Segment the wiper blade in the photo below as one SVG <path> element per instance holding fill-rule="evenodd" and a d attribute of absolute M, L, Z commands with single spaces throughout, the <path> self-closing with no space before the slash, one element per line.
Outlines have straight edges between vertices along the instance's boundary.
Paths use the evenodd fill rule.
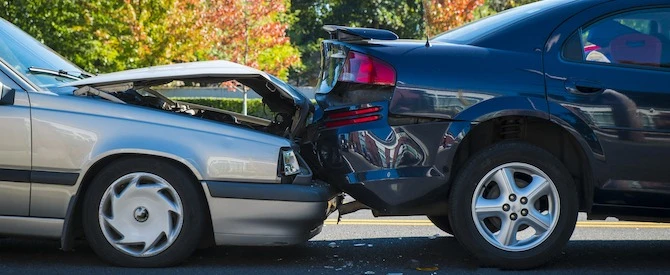
<path fill-rule="evenodd" d="M 28 70 L 29 72 L 34 73 L 47 74 L 52 75 L 59 76 L 75 80 L 80 80 L 84 78 L 83 76 L 88 76 L 86 77 L 94 76 L 89 73 L 81 72 L 76 72 L 80 74 L 81 75 L 74 75 L 67 71 L 63 70 L 54 70 L 42 68 L 34 67 L 29 67 Z"/>

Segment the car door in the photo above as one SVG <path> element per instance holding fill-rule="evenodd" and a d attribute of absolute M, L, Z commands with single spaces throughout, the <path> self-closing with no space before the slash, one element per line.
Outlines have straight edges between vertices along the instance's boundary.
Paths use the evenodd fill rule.
<path fill-rule="evenodd" d="M 602 155 L 595 157 L 600 160 L 595 165 L 597 183 L 594 204 L 654 207 L 670 208 L 670 174 L 666 163 L 670 158 L 670 7 L 667 1 L 645 1 L 612 1 L 597 6 L 576 15 L 559 26 L 550 37 L 545 53 L 545 72 L 549 104 L 559 104 L 587 122 L 594 132 L 602 148 Z"/>
<path fill-rule="evenodd" d="M 31 150 L 31 138 L 30 107 L 27 92 L 10 79 L 7 75 L 0 71 L 0 86 L 2 90 L 0 101 L 0 216 L 29 216 L 30 190 Z"/>

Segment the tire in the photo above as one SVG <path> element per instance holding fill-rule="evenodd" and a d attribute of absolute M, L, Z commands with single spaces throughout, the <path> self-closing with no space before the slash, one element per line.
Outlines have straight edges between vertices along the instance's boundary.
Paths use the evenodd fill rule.
<path fill-rule="evenodd" d="M 443 231 L 453 236 L 453 232 L 448 216 L 427 216 L 430 221 L 437 227 Z"/>
<path fill-rule="evenodd" d="M 538 147 L 520 142 L 502 142 L 482 150 L 470 158 L 459 172 L 449 197 L 449 215 L 454 234 L 459 242 L 480 260 L 483 265 L 509 269 L 528 269 L 542 265 L 558 253 L 567 242 L 574 231 L 578 210 L 577 192 L 569 172 L 560 161 L 548 152 Z M 515 187 L 505 182 L 513 182 Z"/>
<path fill-rule="evenodd" d="M 207 209 L 204 195 L 199 184 L 190 175 L 174 164 L 154 158 L 125 158 L 114 162 L 100 171 L 95 177 L 85 194 L 83 205 L 83 220 L 84 232 L 89 244 L 98 256 L 111 264 L 128 267 L 163 267 L 179 264 L 192 254 L 198 245 L 205 229 Z"/>

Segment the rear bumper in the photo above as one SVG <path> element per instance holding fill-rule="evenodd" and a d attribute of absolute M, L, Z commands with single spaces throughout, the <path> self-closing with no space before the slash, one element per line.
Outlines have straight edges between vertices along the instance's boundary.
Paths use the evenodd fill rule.
<path fill-rule="evenodd" d="M 339 193 L 328 185 L 322 183 L 309 185 L 287 184 L 262 184 L 206 181 L 203 184 L 207 197 L 212 220 L 216 245 L 270 246 L 299 244 L 308 240 L 320 232 L 324 221 L 328 215 L 336 209 Z"/>
<path fill-rule="evenodd" d="M 311 168 L 317 169 L 319 178 L 340 189 L 362 203 L 370 207 L 378 214 L 404 214 L 429 213 L 426 208 L 437 202 L 444 201 L 448 187 L 449 169 L 454 140 L 447 132 L 451 122 L 437 122 L 391 126 L 387 121 L 388 107 L 387 102 L 377 102 L 354 108 L 359 109 L 364 107 L 377 106 L 381 108 L 382 119 L 377 121 L 332 128 L 321 128 L 316 138 L 316 155 L 311 157 L 308 162 Z"/>

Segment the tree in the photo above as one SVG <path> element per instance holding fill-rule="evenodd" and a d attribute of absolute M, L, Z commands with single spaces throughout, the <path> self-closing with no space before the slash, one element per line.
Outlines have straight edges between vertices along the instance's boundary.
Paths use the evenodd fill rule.
<path fill-rule="evenodd" d="M 116 1 L 94 0 L 87 1 L 73 0 L 0 0 L 0 16 L 5 18 L 88 71 L 98 73 L 164 64 L 222 58 L 252 66 L 286 79 L 289 68 L 297 68 L 301 66 L 299 53 L 286 36 L 286 30 L 293 19 L 287 11 L 289 1 L 255 0 L 120 0 Z"/>
<path fill-rule="evenodd" d="M 425 0 L 424 5 L 427 26 L 426 30 L 429 35 L 435 35 L 448 30 L 459 26 L 472 20 L 474 17 L 473 11 L 484 3 L 484 0 Z"/>
<path fill-rule="evenodd" d="M 110 71 L 174 63 L 202 60 L 208 58 L 207 54 L 211 51 L 212 43 L 205 38 L 205 29 L 201 16 L 203 9 L 194 1 L 162 0 L 125 0 L 119 3 L 93 6 L 90 13 L 94 21 L 90 26 L 97 39 L 100 43 L 96 49 L 109 59 L 96 64 L 96 68 L 101 68 L 105 71 Z"/>
<path fill-rule="evenodd" d="M 209 0 L 204 2 L 206 9 L 203 19 L 211 25 L 208 39 L 215 41 L 214 50 L 210 53 L 211 57 L 220 58 L 244 64 L 273 74 L 286 80 L 290 68 L 298 68 L 302 66 L 298 49 L 292 45 L 290 40 L 286 33 L 287 29 L 294 18 L 288 12 L 289 1 L 257 0 Z"/>

